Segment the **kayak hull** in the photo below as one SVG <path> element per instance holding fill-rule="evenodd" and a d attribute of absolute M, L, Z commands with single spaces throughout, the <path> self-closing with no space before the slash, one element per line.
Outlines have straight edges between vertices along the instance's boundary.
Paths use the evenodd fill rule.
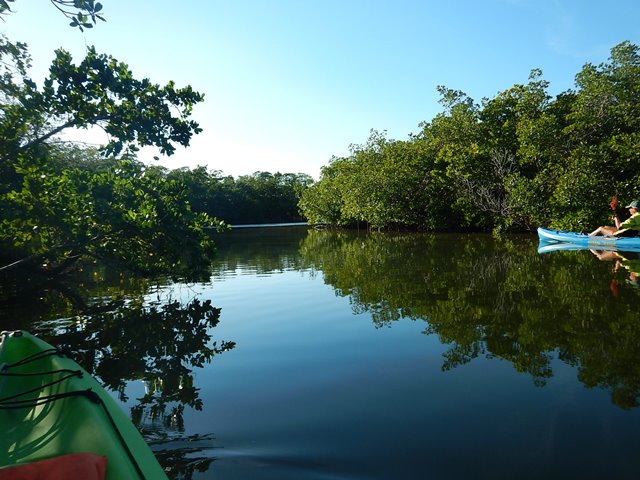
<path fill-rule="evenodd" d="M 0 467 L 14 466 L 72 453 L 92 453 L 108 457 L 106 480 L 127 479 L 167 479 L 166 475 L 141 435 L 111 396 L 106 392 L 98 382 L 74 361 L 59 353 L 51 345 L 28 333 L 19 332 L 3 332 L 0 338 L 0 423 L 3 433 L 0 437 Z M 28 357 L 32 360 L 19 363 Z"/>
<path fill-rule="evenodd" d="M 596 249 L 600 248 L 620 250 L 640 250 L 640 237 L 635 237 L 631 238 L 625 237 L 591 236 L 581 233 L 558 230 L 548 229 L 541 227 L 538 230 L 538 235 L 541 242 L 550 243 L 566 243 L 584 247 Z"/>

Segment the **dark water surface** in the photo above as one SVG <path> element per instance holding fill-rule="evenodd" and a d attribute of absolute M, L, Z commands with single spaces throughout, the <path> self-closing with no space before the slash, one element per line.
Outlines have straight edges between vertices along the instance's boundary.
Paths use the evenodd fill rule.
<path fill-rule="evenodd" d="M 219 253 L 208 282 L 185 284 L 163 279 L 148 281 L 102 271 L 84 272 L 80 285 L 48 284 L 0 307 L 3 328 L 27 328 L 76 352 L 78 359 L 110 388 L 141 429 L 173 479 L 382 479 L 639 478 L 640 464 L 640 291 L 628 261 L 597 257 L 589 251 L 557 251 L 539 254 L 537 237 L 516 235 L 499 241 L 485 235 L 368 234 L 309 230 L 298 228 L 238 229 L 218 237 Z"/>

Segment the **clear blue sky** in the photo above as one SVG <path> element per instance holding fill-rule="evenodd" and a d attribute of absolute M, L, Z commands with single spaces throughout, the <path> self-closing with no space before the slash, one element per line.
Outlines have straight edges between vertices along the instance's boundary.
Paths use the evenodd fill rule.
<path fill-rule="evenodd" d="M 266 0 L 102 0 L 106 22 L 83 34 L 67 26 L 67 20 L 46 0 L 16 0 L 13 14 L 0 27 L 13 40 L 26 41 L 34 58 L 33 80 L 43 79 L 56 47 L 64 47 L 80 61 L 87 44 L 128 64 L 137 77 L 147 77 L 159 84 L 174 79 L 179 87 L 188 84 L 205 94 L 205 102 L 194 109 L 194 118 L 204 129 L 188 149 L 180 148 L 174 156 L 160 160 L 167 167 L 203 165 L 236 176 L 260 171 L 303 172 L 318 178 L 320 170 L 334 156 L 347 156 L 350 144 L 365 143 L 371 129 L 386 130 L 390 138 L 403 139 L 441 111 L 436 85 L 464 91 L 478 102 L 518 83 L 526 83 L 531 69 L 540 67 L 553 95 L 573 87 L 575 76 L 586 62 L 597 64 L 607 60 L 611 48 L 625 39 L 640 45 L 640 0 Z M 143 160 L 157 153 L 144 150 Z"/>

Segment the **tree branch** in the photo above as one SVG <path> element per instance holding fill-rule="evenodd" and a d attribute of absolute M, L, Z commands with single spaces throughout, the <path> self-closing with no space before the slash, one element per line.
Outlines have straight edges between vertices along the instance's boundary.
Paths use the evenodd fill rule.
<path fill-rule="evenodd" d="M 46 134 L 31 141 L 19 148 L 19 151 L 24 151 L 34 147 L 44 142 L 50 138 L 56 135 L 65 129 L 73 126 L 75 122 L 72 119 L 66 122 L 55 128 Z"/>

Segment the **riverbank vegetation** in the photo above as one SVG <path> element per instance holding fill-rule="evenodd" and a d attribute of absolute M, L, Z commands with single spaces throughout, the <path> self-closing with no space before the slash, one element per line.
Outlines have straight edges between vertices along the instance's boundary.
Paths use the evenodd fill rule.
<path fill-rule="evenodd" d="M 209 171 L 203 166 L 192 169 L 184 168 L 172 170 L 163 170 L 170 181 L 178 181 L 185 185 L 187 198 L 194 211 L 202 212 L 222 220 L 229 225 L 246 224 L 304 222 L 305 218 L 299 212 L 298 204 L 303 193 L 313 182 L 312 177 L 304 173 L 257 172 L 235 178 L 218 171 Z"/>
<path fill-rule="evenodd" d="M 109 264 L 119 264 L 131 270 L 147 273 L 193 269 L 202 263 L 213 250 L 213 243 L 204 229 L 220 223 L 190 208 L 180 184 L 162 179 L 135 159 L 139 147 L 154 146 L 167 156 L 174 152 L 175 144 L 187 146 L 192 136 L 200 132 L 198 124 L 189 118 L 193 107 L 204 98 L 190 87 L 178 88 L 171 82 L 164 86 L 154 84 L 147 79 L 137 80 L 126 64 L 89 48 L 86 57 L 77 65 L 64 50 L 57 50 L 48 76 L 40 87 L 28 75 L 30 60 L 26 45 L 0 37 L 0 191 L 0 231 L 1 271 L 35 269 L 54 274 L 80 258 L 93 258 Z M 102 128 L 110 140 L 98 150 L 60 140 L 60 135 L 66 132 L 91 127 Z"/>
<path fill-rule="evenodd" d="M 205 98 L 189 86 L 178 88 L 172 81 L 163 86 L 135 76 L 126 64 L 88 47 L 85 58 L 76 64 L 68 52 L 57 50 L 47 78 L 38 83 L 27 75 L 31 60 L 26 45 L 0 36 L 0 274 L 37 270 L 51 277 L 84 258 L 143 274 L 168 273 L 180 276 L 205 275 L 215 246 L 210 232 L 233 224 L 307 221 L 314 224 L 426 230 L 526 230 L 541 225 L 581 231 L 609 221 L 608 203 L 614 195 L 625 201 L 640 196 L 638 129 L 640 122 L 640 58 L 638 47 L 626 41 L 612 49 L 610 60 L 598 66 L 587 64 L 576 77 L 576 88 L 552 97 L 540 70 L 532 70 L 528 83 L 512 87 L 478 103 L 460 91 L 439 87 L 443 111 L 404 141 L 393 140 L 375 130 L 364 145 L 354 145 L 349 156 L 330 160 L 317 184 L 306 174 L 260 172 L 235 178 L 201 167 L 171 170 L 137 159 L 139 149 L 150 145 L 169 157 L 178 146 L 187 146 L 201 128 L 191 117 L 193 107 Z M 79 2 L 81 10 L 71 23 L 75 28 L 91 28 L 101 16 L 102 5 L 94 2 Z M 97 127 L 108 134 L 108 142 L 97 148 L 69 141 L 74 131 Z M 0 2 L 0 16 L 4 19 L 10 11 L 8 0 Z"/>
<path fill-rule="evenodd" d="M 145 165 L 135 157 L 140 147 L 155 146 L 165 155 L 172 155 L 177 145 L 188 146 L 193 135 L 201 132 L 199 125 L 190 118 L 193 106 L 203 100 L 203 95 L 188 87 L 178 88 L 171 82 L 162 87 L 147 79 L 137 80 L 126 64 L 89 48 L 85 58 L 77 65 L 66 51 L 59 50 L 41 87 L 27 75 L 31 58 L 25 45 L 0 36 L 0 239 L 0 274 L 42 273 L 53 277 L 82 259 L 91 259 L 141 274 L 171 273 L 179 277 L 207 275 L 209 261 L 216 248 L 209 232 L 226 228 L 226 224 L 289 221 L 300 221 L 297 206 L 301 193 L 312 181 L 307 175 L 260 172 L 235 179 L 203 168 L 170 170 L 156 165 Z M 102 128 L 108 135 L 110 141 L 98 148 L 63 140 L 61 134 L 91 127 Z"/>
<path fill-rule="evenodd" d="M 575 88 L 552 97 L 540 70 L 532 70 L 527 84 L 513 86 L 478 103 L 463 92 L 439 86 L 443 111 L 420 126 L 422 130 L 401 141 L 387 138 L 385 133 L 373 131 L 365 144 L 352 146 L 350 156 L 332 159 L 323 169 L 321 179 L 302 196 L 301 209 L 310 222 L 347 226 L 358 224 L 381 228 L 406 228 L 426 230 L 444 230 L 466 228 L 498 231 L 531 229 L 540 225 L 583 231 L 610 221 L 609 203 L 616 194 L 624 202 L 640 196 L 640 56 L 636 45 L 624 42 L 612 48 L 609 60 L 599 65 L 586 64 L 575 78 Z"/>

